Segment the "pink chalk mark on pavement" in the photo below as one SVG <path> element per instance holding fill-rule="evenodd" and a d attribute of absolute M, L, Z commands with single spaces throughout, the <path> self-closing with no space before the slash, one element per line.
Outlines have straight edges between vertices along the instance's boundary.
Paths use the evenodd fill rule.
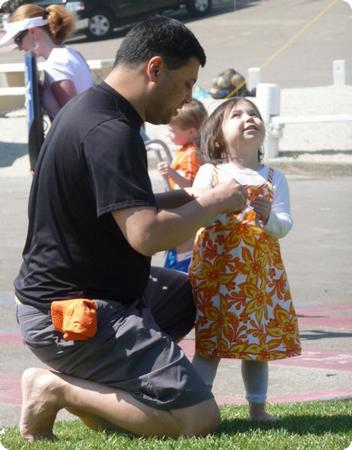
<path fill-rule="evenodd" d="M 352 330 L 352 318 L 344 317 L 325 317 L 321 315 L 316 317 L 298 315 L 298 320 L 299 326 L 304 328 L 311 327 L 322 329 L 331 329 L 348 330 Z"/>
<path fill-rule="evenodd" d="M 340 330 L 340 329 L 352 331 L 352 305 L 331 305 L 329 306 L 303 307 L 297 307 L 296 310 L 298 316 L 299 326 L 304 328 L 311 327 L 322 329 L 320 328 L 336 329 Z"/>
<path fill-rule="evenodd" d="M 340 304 L 336 305 L 329 305 L 307 306 L 302 306 L 298 305 L 295 310 L 298 312 L 304 311 L 308 314 L 326 313 L 333 314 L 337 312 L 338 311 L 346 311 L 348 310 L 352 312 L 352 305 L 348 304 Z"/>
<path fill-rule="evenodd" d="M 6 377 L 0 376 L 0 404 L 21 405 L 22 398 L 21 393 L 21 383 L 20 378 L 16 377 Z"/>
<path fill-rule="evenodd" d="M 352 353 L 348 352 L 338 353 L 333 351 L 315 350 L 303 350 L 302 356 L 300 356 L 273 361 L 270 363 L 276 365 L 291 366 L 331 370 L 346 371 L 352 371 Z"/>
<path fill-rule="evenodd" d="M 6 333 L 0 332 L 0 344 L 4 344 L 11 345 L 20 346 L 20 347 L 24 346 L 22 338 L 20 334 L 18 333 Z"/>

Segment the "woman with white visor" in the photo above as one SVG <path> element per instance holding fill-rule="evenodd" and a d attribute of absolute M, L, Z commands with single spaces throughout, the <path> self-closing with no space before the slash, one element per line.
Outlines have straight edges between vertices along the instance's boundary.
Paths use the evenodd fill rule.
<path fill-rule="evenodd" d="M 45 59 L 44 78 L 41 91 L 43 107 L 52 121 L 62 106 L 74 96 L 92 86 L 93 80 L 88 64 L 80 53 L 74 49 L 63 45 L 64 41 L 72 34 L 75 24 L 75 16 L 63 6 L 57 5 L 51 5 L 45 8 L 32 4 L 24 4 L 18 8 L 11 14 L 9 23 L 6 24 L 6 33 L 0 40 L 0 47 L 8 46 L 15 43 L 20 50 L 33 52 L 37 56 Z"/>

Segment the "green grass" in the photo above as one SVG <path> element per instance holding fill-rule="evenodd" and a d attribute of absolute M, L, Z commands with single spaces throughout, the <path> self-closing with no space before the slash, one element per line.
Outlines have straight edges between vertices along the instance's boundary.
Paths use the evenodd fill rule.
<path fill-rule="evenodd" d="M 255 423 L 247 420 L 247 408 L 243 406 L 225 406 L 221 408 L 222 424 L 216 433 L 205 438 L 181 438 L 177 440 L 168 439 L 140 438 L 115 433 L 99 432 L 93 432 L 85 427 L 78 421 L 57 422 L 53 431 L 58 439 L 54 442 L 39 442 L 32 444 L 25 444 L 21 439 L 17 428 L 7 428 L 4 434 L 0 436 L 0 442 L 9 450 L 29 449 L 36 450 L 93 450 L 132 449 L 145 450 L 164 449 L 169 450 L 198 449 L 207 450 L 211 449 L 267 450 L 342 450 L 348 447 L 352 441 L 352 401 L 332 401 L 330 402 L 318 402 L 287 404 L 271 406 L 269 410 L 272 414 L 280 415 L 282 419 L 279 424 Z"/>

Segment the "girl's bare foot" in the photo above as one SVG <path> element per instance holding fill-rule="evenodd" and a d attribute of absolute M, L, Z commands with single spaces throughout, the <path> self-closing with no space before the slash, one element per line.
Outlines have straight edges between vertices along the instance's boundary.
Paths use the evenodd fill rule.
<path fill-rule="evenodd" d="M 249 415 L 252 420 L 257 420 L 264 421 L 273 422 L 281 420 L 279 416 L 274 416 L 266 412 L 264 403 L 250 403 L 249 408 Z"/>
<path fill-rule="evenodd" d="M 264 413 L 256 415 L 254 415 L 250 414 L 250 418 L 253 420 L 265 421 L 272 422 L 276 422 L 281 420 L 281 418 L 277 416 L 272 415 L 266 412 L 264 412 Z"/>
<path fill-rule="evenodd" d="M 20 424 L 20 432 L 23 439 L 30 442 L 33 442 L 40 439 L 54 440 L 53 430 L 53 426 L 57 413 L 61 409 L 60 402 L 60 390 L 62 383 L 59 377 L 48 370 L 35 368 L 25 370 L 22 376 L 22 406 Z"/>

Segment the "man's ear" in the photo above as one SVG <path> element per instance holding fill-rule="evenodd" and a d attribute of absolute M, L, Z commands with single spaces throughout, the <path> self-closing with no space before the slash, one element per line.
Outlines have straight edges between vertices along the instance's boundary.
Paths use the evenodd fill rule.
<path fill-rule="evenodd" d="M 150 81 L 157 82 L 158 82 L 159 79 L 163 68 L 163 61 L 161 57 L 159 56 L 153 56 L 149 61 L 147 65 L 147 70 L 148 76 Z"/>

